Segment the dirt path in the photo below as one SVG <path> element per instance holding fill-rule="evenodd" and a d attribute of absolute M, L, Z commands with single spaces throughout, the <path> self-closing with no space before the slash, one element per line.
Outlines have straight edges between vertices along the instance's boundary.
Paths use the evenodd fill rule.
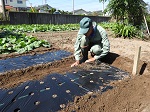
<path fill-rule="evenodd" d="M 115 88 L 106 92 L 101 95 L 96 93 L 75 98 L 74 102 L 68 104 L 68 106 L 61 112 L 72 112 L 70 111 L 77 112 L 149 112 L 150 110 L 150 83 L 150 42 L 146 42 L 139 40 L 132 39 L 112 38 L 112 33 L 108 31 L 111 48 L 111 54 L 109 58 L 105 61 L 109 64 L 113 66 L 117 67 L 130 73 L 131 75 L 132 71 L 134 54 L 139 46 L 142 46 L 141 56 L 140 61 L 139 68 L 138 66 L 140 76 L 136 76 L 131 78 L 124 81 L 114 83 Z M 3 74 L 1 74 L 0 79 L 0 88 L 8 88 L 16 86 L 21 83 L 25 82 L 29 80 L 33 80 L 37 79 L 39 80 L 44 77 L 48 74 L 56 72 L 63 73 L 67 71 L 71 70 L 70 66 L 74 61 L 74 57 L 70 55 L 70 57 L 54 63 L 48 63 L 43 65 L 39 65 L 27 68 L 20 70 L 10 72 Z M 76 39 L 77 31 L 71 31 L 67 32 L 47 32 L 33 33 L 32 35 L 36 36 L 40 39 L 45 39 L 49 41 L 53 45 L 53 49 L 40 48 L 29 53 L 26 53 L 32 55 L 36 53 L 42 53 L 53 50 L 57 50 L 55 48 L 69 51 L 73 53 L 73 46 Z M 8 55 L 0 55 L 1 60 L 6 58 L 17 56 L 16 54 L 10 54 Z M 84 68 L 84 64 L 80 66 Z M 32 34 L 27 34 L 30 35 Z M 25 55 L 27 54 L 22 54 Z"/>

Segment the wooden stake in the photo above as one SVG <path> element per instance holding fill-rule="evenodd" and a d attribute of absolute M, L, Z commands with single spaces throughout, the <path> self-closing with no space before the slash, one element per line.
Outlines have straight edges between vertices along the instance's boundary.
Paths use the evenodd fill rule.
<path fill-rule="evenodd" d="M 140 57 L 141 50 L 141 46 L 140 46 L 137 51 L 134 57 L 134 63 L 132 73 L 133 75 L 137 75 L 138 71 L 138 65 Z"/>
<path fill-rule="evenodd" d="M 150 34 L 149 29 L 147 23 L 145 16 L 143 14 L 144 18 L 144 19 L 146 26 L 149 36 Z"/>

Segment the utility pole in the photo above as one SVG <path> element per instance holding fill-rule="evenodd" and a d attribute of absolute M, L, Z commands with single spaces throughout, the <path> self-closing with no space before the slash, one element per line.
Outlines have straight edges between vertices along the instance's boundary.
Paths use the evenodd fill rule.
<path fill-rule="evenodd" d="M 74 0 L 72 0 L 73 6 L 73 16 L 74 14 Z"/>
<path fill-rule="evenodd" d="M 104 11 L 104 0 L 102 1 L 103 3 L 103 16 L 105 16 Z"/>
<path fill-rule="evenodd" d="M 3 0 L 1 0 L 2 6 L 3 18 L 5 21 L 6 19 L 6 14 L 5 5 L 5 1 Z"/>
<path fill-rule="evenodd" d="M 42 0 L 42 5 L 47 4 L 47 0 Z"/>

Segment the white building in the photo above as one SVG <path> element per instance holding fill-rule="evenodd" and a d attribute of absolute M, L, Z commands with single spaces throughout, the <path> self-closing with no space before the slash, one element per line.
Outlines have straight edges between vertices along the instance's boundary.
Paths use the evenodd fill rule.
<path fill-rule="evenodd" d="M 82 9 L 77 9 L 79 10 L 74 10 L 74 14 L 77 15 L 86 15 L 90 14 L 86 11 Z"/>
<path fill-rule="evenodd" d="M 15 8 L 13 9 L 19 10 L 21 8 L 26 8 L 27 6 L 26 5 L 26 1 L 28 0 L 4 0 L 5 2 L 5 8 L 8 10 L 10 10 L 10 8 Z M 1 0 L 0 1 L 0 12 L 2 12 L 2 5 Z"/>

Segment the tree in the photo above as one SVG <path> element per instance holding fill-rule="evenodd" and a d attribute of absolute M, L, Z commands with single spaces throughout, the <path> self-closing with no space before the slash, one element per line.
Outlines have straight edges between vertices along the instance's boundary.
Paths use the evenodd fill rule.
<path fill-rule="evenodd" d="M 53 9 L 49 10 L 49 13 L 52 14 L 56 11 L 56 8 L 51 8 Z"/>
<path fill-rule="evenodd" d="M 139 26 L 141 25 L 143 21 L 142 22 L 143 18 L 143 14 L 144 14 L 146 10 L 146 5 L 148 5 L 144 2 L 142 1 L 144 0 L 110 0 L 108 5 L 107 6 L 106 11 L 107 9 L 107 12 L 111 13 L 113 17 L 114 17 L 118 20 L 116 21 L 121 21 L 125 24 L 131 24 L 135 26 Z"/>

